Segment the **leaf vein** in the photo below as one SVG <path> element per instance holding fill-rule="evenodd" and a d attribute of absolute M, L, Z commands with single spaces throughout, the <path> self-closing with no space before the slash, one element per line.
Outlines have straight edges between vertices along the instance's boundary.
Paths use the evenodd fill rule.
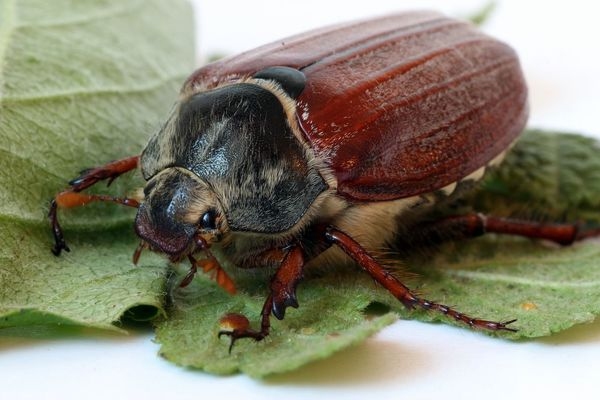
<path fill-rule="evenodd" d="M 179 76 L 173 76 L 171 77 L 163 77 L 146 85 L 123 88 L 116 87 L 101 89 L 87 89 L 59 92 L 43 95 L 15 97 L 7 97 L 2 99 L 3 105 L 23 104 L 32 103 L 49 100 L 53 101 L 63 99 L 67 99 L 75 97 L 91 97 L 130 94 L 142 94 L 146 92 L 151 92 L 167 84 L 177 78 L 179 80 L 183 81 L 184 78 Z"/>
<path fill-rule="evenodd" d="M 445 271 L 448 275 L 462 278 L 466 278 L 475 280 L 515 284 L 530 286 L 536 286 L 555 289 L 568 288 L 593 288 L 600 287 L 600 281 L 562 281 L 558 282 L 519 276 L 496 273 L 469 271 L 459 270 L 457 271 Z"/>

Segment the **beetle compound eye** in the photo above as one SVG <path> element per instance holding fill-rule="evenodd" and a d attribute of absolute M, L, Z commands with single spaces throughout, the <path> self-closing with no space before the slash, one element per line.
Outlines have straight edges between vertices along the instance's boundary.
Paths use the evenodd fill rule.
<path fill-rule="evenodd" d="M 216 212 L 213 210 L 209 210 L 203 214 L 200 224 L 203 229 L 211 230 L 215 230 L 216 228 Z"/>

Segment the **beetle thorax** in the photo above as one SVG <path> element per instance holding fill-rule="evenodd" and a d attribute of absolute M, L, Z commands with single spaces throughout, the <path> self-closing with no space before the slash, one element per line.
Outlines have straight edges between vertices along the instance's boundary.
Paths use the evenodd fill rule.
<path fill-rule="evenodd" d="M 145 201 L 143 207 L 149 215 L 172 217 L 191 225 L 214 202 L 229 231 L 253 233 L 264 235 L 277 235 L 294 230 L 304 218 L 314 201 L 327 187 L 319 172 L 311 163 L 305 148 L 293 132 L 282 104 L 276 95 L 259 85 L 248 83 L 240 83 L 194 94 L 180 103 L 163 129 L 150 140 L 141 157 L 142 171 L 150 187 L 159 177 L 169 195 L 169 199 L 161 199 L 166 190 L 152 190 L 152 198 Z M 175 206 L 179 214 L 171 214 L 153 208 Z M 191 226 L 185 226 L 184 232 L 192 231 Z M 172 175 L 182 178 L 175 182 Z M 191 188 L 179 187 L 191 184 Z M 208 195 L 207 201 L 201 198 Z M 166 173 L 165 170 L 178 171 Z"/>

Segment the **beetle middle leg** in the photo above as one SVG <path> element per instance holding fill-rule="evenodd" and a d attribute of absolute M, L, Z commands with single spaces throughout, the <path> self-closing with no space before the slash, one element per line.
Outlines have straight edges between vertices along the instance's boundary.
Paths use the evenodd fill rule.
<path fill-rule="evenodd" d="M 53 254 L 59 256 L 62 250 L 70 251 L 64 239 L 61 227 L 58 220 L 57 213 L 57 208 L 70 208 L 84 205 L 94 201 L 106 201 L 137 208 L 140 204 L 136 199 L 109 196 L 105 195 L 94 195 L 79 193 L 83 190 L 103 180 L 108 180 L 108 185 L 119 176 L 136 168 L 139 161 L 139 156 L 133 156 L 111 162 L 103 166 L 88 169 L 81 172 L 79 176 L 69 182 L 70 188 L 57 194 L 51 203 L 48 216 L 51 225 L 55 243 L 52 249 Z"/>

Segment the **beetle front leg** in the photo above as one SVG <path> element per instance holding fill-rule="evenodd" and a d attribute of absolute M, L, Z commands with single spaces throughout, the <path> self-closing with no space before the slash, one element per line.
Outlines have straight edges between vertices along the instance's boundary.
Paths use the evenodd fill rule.
<path fill-rule="evenodd" d="M 56 256 L 60 255 L 61 250 L 70 251 L 64 239 L 61 227 L 58 220 L 57 211 L 58 208 L 69 208 L 86 205 L 91 202 L 98 201 L 111 202 L 136 208 L 140 206 L 138 200 L 131 198 L 125 198 L 102 195 L 93 195 L 75 192 L 67 190 L 56 195 L 51 203 L 48 215 L 55 241 L 52 251 Z"/>
<path fill-rule="evenodd" d="M 391 274 L 360 246 L 360 244 L 343 232 L 333 227 L 329 227 L 326 231 L 325 235 L 328 242 L 339 247 L 354 260 L 380 284 L 384 287 L 408 309 L 412 309 L 417 306 L 424 309 L 437 311 L 449 316 L 472 327 L 497 331 L 501 330 L 515 332 L 516 330 L 506 326 L 517 320 L 511 320 L 504 322 L 496 322 L 470 317 L 451 308 L 445 305 L 433 302 L 419 297 L 400 281 Z"/>
<path fill-rule="evenodd" d="M 270 293 L 265 302 L 262 308 L 261 315 L 261 327 L 258 331 L 250 328 L 248 320 L 245 316 L 238 314 L 228 314 L 221 320 L 222 326 L 227 327 L 219 332 L 219 337 L 225 335 L 231 337 L 230 352 L 235 341 L 242 338 L 250 338 L 260 341 L 269 335 L 270 327 L 270 317 L 271 313 L 280 320 L 284 319 L 286 308 L 290 306 L 296 308 L 298 307 L 298 302 L 296 296 L 296 289 L 298 284 L 303 277 L 303 272 L 305 263 L 304 252 L 300 245 L 294 245 L 285 256 L 280 266 L 273 277 L 270 284 Z"/>
<path fill-rule="evenodd" d="M 218 334 L 219 338 L 224 335 L 230 337 L 230 344 L 228 350 L 230 354 L 237 339 L 247 338 L 251 338 L 259 342 L 269 335 L 270 329 L 270 315 L 273 309 L 273 297 L 271 293 L 266 299 L 261 310 L 261 327 L 258 331 L 251 328 L 249 321 L 244 315 L 236 313 L 229 313 L 220 319 L 221 329 Z"/>
<path fill-rule="evenodd" d="M 88 169 L 81 172 L 79 176 L 69 182 L 70 188 L 57 194 L 51 202 L 48 217 L 51 225 L 55 243 L 52 249 L 53 254 L 59 256 L 62 250 L 70 251 L 64 239 L 61 227 L 58 220 L 57 213 L 57 208 L 70 208 L 84 205 L 94 201 L 106 201 L 133 207 L 139 207 L 139 202 L 135 199 L 115 197 L 103 195 L 88 195 L 79 192 L 93 185 L 102 180 L 108 179 L 108 185 L 119 176 L 136 168 L 139 161 L 139 156 L 133 156 L 127 158 L 111 162 L 103 166 Z"/>
<path fill-rule="evenodd" d="M 139 163 L 139 156 L 131 156 L 126 158 L 110 162 L 102 166 L 91 168 L 81 171 L 79 176 L 69 181 L 70 189 L 75 192 L 78 192 L 87 188 L 99 182 L 100 181 L 108 179 L 108 186 L 119 176 L 136 168 Z"/>

